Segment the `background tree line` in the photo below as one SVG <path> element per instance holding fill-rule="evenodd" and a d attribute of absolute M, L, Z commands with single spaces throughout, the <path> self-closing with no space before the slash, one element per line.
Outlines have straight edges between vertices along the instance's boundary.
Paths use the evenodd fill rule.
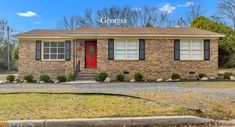
<path fill-rule="evenodd" d="M 16 59 L 18 59 L 18 46 L 16 40 L 11 36 L 13 31 L 14 31 L 13 28 L 10 27 L 8 21 L 5 19 L 0 19 L 0 70 L 7 70 L 8 68 L 8 52 L 9 54 L 9 69 L 14 70 L 16 69 Z M 9 40 L 8 37 L 8 31 L 9 33 Z M 8 29 L 9 27 L 9 31 Z M 8 47 L 9 45 L 9 49 Z"/>
<path fill-rule="evenodd" d="M 186 3 L 188 3 L 186 13 L 182 14 L 182 13 L 175 17 L 171 17 L 171 15 L 166 11 L 162 10 L 158 7 L 154 7 L 146 6 L 137 8 L 133 8 L 129 6 L 122 7 L 114 6 L 101 8 L 94 11 L 91 9 L 85 9 L 81 15 L 65 16 L 57 23 L 59 29 L 63 29 L 72 30 L 82 27 L 89 27 L 106 26 L 111 27 L 115 26 L 122 27 L 194 27 L 204 29 L 209 31 L 221 33 L 227 36 L 219 41 L 219 67 L 235 67 L 235 9 L 235 0 L 220 0 L 217 6 L 217 10 L 213 16 L 205 16 L 203 8 L 201 3 L 197 0 L 190 0 Z M 0 19 L 0 69 L 6 69 L 7 65 L 7 49 L 8 44 L 10 45 L 11 63 L 11 67 L 14 68 L 16 64 L 15 59 L 18 59 L 18 47 L 16 42 L 11 36 L 10 41 L 7 41 L 7 29 L 6 29 L 9 25 L 6 19 Z M 114 23 L 104 24 L 100 22 L 100 18 L 102 18 L 105 17 L 112 19 L 127 19 L 127 23 L 118 25 Z M 10 26 L 10 34 L 13 30 Z"/>

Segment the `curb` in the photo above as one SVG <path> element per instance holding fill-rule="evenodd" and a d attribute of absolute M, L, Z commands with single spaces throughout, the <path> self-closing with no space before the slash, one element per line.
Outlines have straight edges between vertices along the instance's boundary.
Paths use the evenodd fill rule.
<path fill-rule="evenodd" d="M 11 127 L 62 127 L 76 127 L 80 126 L 85 127 L 121 127 L 126 126 L 124 127 L 135 126 L 142 126 L 159 125 L 163 126 L 182 125 L 186 125 L 184 124 L 190 125 L 201 124 L 216 123 L 228 125 L 235 125 L 235 120 L 227 121 L 218 121 L 210 119 L 198 117 L 196 116 L 155 116 L 151 117 L 129 117 L 109 118 L 97 118 L 77 119 L 61 119 L 31 120 L 11 120 L 7 121 L 8 126 Z"/>

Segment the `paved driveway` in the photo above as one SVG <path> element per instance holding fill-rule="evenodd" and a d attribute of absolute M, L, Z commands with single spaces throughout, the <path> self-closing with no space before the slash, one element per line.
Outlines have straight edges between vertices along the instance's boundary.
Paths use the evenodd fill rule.
<path fill-rule="evenodd" d="M 146 92 L 150 93 L 155 92 L 162 92 L 179 94 L 197 92 L 207 94 L 207 96 L 211 96 L 207 93 L 212 92 L 214 93 L 212 94 L 221 97 L 231 99 L 235 99 L 235 90 L 233 89 L 226 89 L 222 88 L 205 86 L 199 85 L 177 85 L 176 83 L 172 82 L 166 83 L 168 82 L 163 82 L 165 83 L 107 83 L 109 84 L 103 83 L 83 84 L 0 84 L 0 91 L 7 90 L 73 90 L 81 92 L 101 92 L 116 93 L 120 93 L 129 94 L 141 92 Z"/>

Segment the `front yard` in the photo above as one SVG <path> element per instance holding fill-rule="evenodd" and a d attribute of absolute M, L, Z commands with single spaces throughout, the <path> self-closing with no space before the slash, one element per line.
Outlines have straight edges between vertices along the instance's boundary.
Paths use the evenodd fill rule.
<path fill-rule="evenodd" d="M 17 95 L 0 95 L 0 120 L 17 119 L 55 119 L 78 118 L 103 117 L 109 117 L 132 116 L 138 116 L 161 115 L 178 115 L 177 110 L 178 112 L 179 107 L 175 106 L 168 106 L 160 105 L 156 103 L 131 98 L 110 96 L 94 95 L 60 95 L 56 94 L 52 95 L 40 94 L 42 95 L 34 94 L 21 94 Z"/>
<path fill-rule="evenodd" d="M 11 85 L 9 90 L 6 89 L 7 86 L 1 86 L 1 93 L 8 92 L 20 92 L 25 91 L 32 92 L 80 92 L 115 93 L 115 91 L 122 91 L 123 94 L 135 95 L 141 97 L 150 99 L 156 102 L 128 97 L 124 97 L 107 95 L 85 95 L 63 94 L 0 94 L 0 120 L 15 119 L 55 119 L 78 118 L 105 117 L 137 116 L 148 116 L 171 115 L 194 115 L 217 119 L 235 119 L 235 82 L 179 82 L 177 83 L 131 83 L 88 84 L 62 85 L 57 84 L 55 85 L 51 84 L 49 90 L 47 84 L 41 84 L 25 85 L 19 84 Z M 15 88 L 17 89 L 11 89 L 16 86 L 22 86 L 23 89 Z M 42 88 L 43 86 L 44 90 L 38 90 Z"/>

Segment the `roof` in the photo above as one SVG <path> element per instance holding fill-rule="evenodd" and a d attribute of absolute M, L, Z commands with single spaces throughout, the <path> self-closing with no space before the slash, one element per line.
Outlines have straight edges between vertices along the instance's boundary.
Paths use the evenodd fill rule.
<path fill-rule="evenodd" d="M 154 37 L 153 36 L 173 37 L 177 36 L 178 37 L 224 37 L 224 35 L 217 33 L 204 30 L 196 28 L 186 28 L 166 27 L 159 28 L 147 27 L 92 27 L 90 28 L 81 28 L 74 30 L 33 30 L 28 32 L 22 33 L 16 35 L 17 38 L 57 38 L 65 37 L 63 38 L 74 37 L 95 37 L 124 36 L 139 36 L 143 37 L 148 36 Z"/>

